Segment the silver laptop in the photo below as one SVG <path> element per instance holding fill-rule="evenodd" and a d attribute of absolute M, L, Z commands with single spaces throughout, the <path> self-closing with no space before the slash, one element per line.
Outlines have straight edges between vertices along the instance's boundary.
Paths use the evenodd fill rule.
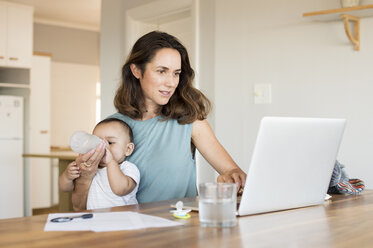
<path fill-rule="evenodd" d="M 320 204 L 324 201 L 343 134 L 346 120 L 341 119 L 275 117 L 264 117 L 261 122 L 247 177 L 245 186 L 238 209 L 238 215 L 245 215 L 276 211 Z M 196 203 L 184 203 L 185 208 L 191 207 L 194 211 L 198 209 Z"/>
<path fill-rule="evenodd" d="M 264 117 L 261 122 L 247 177 L 244 190 L 238 210 L 238 215 L 246 215 L 301 207 L 320 204 L 324 201 L 343 134 L 346 120 L 341 119 L 301 118 L 277 117 Z"/>

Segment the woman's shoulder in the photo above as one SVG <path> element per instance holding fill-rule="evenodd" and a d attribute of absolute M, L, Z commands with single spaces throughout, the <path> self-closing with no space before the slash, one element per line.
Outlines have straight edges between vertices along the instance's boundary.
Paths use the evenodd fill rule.
<path fill-rule="evenodd" d="M 122 114 L 118 112 L 116 113 L 115 113 L 105 118 L 105 119 L 114 118 L 119 119 L 126 122 L 130 122 L 134 120 L 128 116 Z"/>
<path fill-rule="evenodd" d="M 115 113 L 106 117 L 105 119 L 112 118 L 121 118 L 126 117 L 124 118 L 129 118 L 129 117 L 118 112 Z"/>
<path fill-rule="evenodd" d="M 119 119 L 125 122 L 131 126 L 131 128 L 138 126 L 143 128 L 147 126 L 151 128 L 161 128 L 163 127 L 168 128 L 171 126 L 178 126 L 183 129 L 186 128 L 190 128 L 193 126 L 194 122 L 182 124 L 180 124 L 178 120 L 171 118 L 166 118 L 160 115 L 158 115 L 150 119 L 141 121 L 137 120 L 134 119 L 126 115 L 125 115 L 118 112 L 116 113 L 111 115 L 106 118 L 114 118 Z"/>

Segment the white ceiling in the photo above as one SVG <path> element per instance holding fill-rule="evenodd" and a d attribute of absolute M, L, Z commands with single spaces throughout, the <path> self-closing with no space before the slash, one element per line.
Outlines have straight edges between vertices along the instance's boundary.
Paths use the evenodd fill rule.
<path fill-rule="evenodd" d="M 28 5 L 34 7 L 34 21 L 38 23 L 42 23 L 63 26 L 99 31 L 100 29 L 101 0 L 6 0 L 9 2 L 18 3 Z"/>

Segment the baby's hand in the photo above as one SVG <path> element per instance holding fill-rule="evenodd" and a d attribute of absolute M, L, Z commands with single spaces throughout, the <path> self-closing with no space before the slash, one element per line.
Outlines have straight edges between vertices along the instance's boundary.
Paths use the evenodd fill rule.
<path fill-rule="evenodd" d="M 72 162 L 68 165 L 66 170 L 65 171 L 65 175 L 69 180 L 73 180 L 79 177 L 80 175 L 80 169 L 76 162 L 74 161 Z"/>
<path fill-rule="evenodd" d="M 107 140 L 104 140 L 105 146 L 105 154 L 103 158 L 102 159 L 102 163 L 106 165 L 107 164 L 113 160 L 114 159 L 112 153 L 111 153 L 109 144 Z"/>

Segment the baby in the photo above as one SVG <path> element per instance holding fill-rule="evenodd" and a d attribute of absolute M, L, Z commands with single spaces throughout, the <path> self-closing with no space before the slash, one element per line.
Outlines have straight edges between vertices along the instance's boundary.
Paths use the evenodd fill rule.
<path fill-rule="evenodd" d="M 127 156 L 131 155 L 134 149 L 132 129 L 126 123 L 118 119 L 112 118 L 104 120 L 97 124 L 92 133 L 102 139 L 105 143 L 106 147 L 105 155 L 102 159 L 96 174 L 93 179 L 89 190 L 87 202 L 87 209 L 105 208 L 124 205 L 137 204 L 136 194 L 140 180 L 140 173 L 137 167 L 133 164 L 125 160 Z M 72 191 L 74 188 L 74 180 L 80 176 L 79 167 L 75 161 L 69 164 L 59 179 L 59 188 L 63 191 Z"/>

